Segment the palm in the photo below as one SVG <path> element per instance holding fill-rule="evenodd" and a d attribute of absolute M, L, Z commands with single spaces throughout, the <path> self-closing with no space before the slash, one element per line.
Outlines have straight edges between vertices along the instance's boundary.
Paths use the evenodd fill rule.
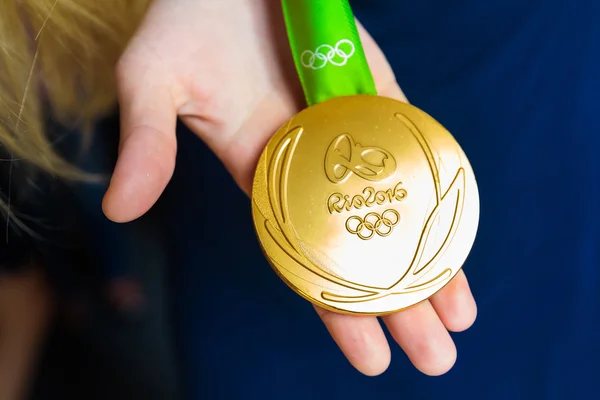
<path fill-rule="evenodd" d="M 125 221 L 138 217 L 149 209 L 165 187 L 173 172 L 176 146 L 175 123 L 177 115 L 216 153 L 245 192 L 249 193 L 254 167 L 265 143 L 277 128 L 302 107 L 302 95 L 289 54 L 287 39 L 279 10 L 270 0 L 206 0 L 202 2 L 159 0 L 154 3 L 143 25 L 122 58 L 119 69 L 120 100 L 123 117 L 122 132 L 122 152 L 104 203 L 105 212 L 112 220 Z M 473 322 L 476 310 L 465 276 L 461 273 L 429 302 L 425 302 L 407 311 L 384 318 L 386 325 L 417 367 L 426 373 L 439 374 L 450 368 L 455 358 L 455 349 L 447 330 L 463 330 Z M 390 350 L 377 320 L 373 317 L 350 317 L 317 310 L 333 337 L 352 363 L 365 374 L 381 373 L 388 366 Z M 405 100 L 384 57 L 365 31 L 361 28 L 365 50 L 380 94 Z"/>

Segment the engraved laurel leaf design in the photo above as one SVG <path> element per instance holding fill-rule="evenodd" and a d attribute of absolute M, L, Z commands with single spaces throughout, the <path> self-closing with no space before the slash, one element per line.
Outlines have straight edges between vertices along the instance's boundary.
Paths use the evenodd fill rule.
<path fill-rule="evenodd" d="M 343 303 L 353 303 L 373 300 L 391 295 L 409 293 L 424 290 L 440 285 L 452 276 L 452 270 L 447 268 L 434 276 L 430 276 L 431 271 L 439 259 L 447 249 L 456 231 L 463 210 L 465 186 L 465 172 L 463 168 L 459 168 L 447 190 L 442 194 L 441 184 L 438 167 L 428 142 L 416 126 L 403 114 L 398 113 L 394 116 L 403 123 L 416 138 L 425 155 L 432 174 L 436 199 L 436 205 L 428 217 L 423 227 L 414 257 L 409 268 L 403 276 L 389 288 L 378 292 L 359 296 L 342 296 L 327 292 L 322 293 L 322 297 L 327 300 Z M 436 243 L 430 240 L 432 230 L 440 215 L 443 211 L 453 213 L 449 224 L 444 228 L 437 226 L 439 230 L 445 232 L 444 238 L 439 248 L 435 251 L 430 259 L 424 260 L 423 255 L 427 253 L 430 243 Z"/>
<path fill-rule="evenodd" d="M 310 247 L 307 243 L 299 241 L 297 234 L 290 221 L 287 205 L 289 171 L 294 152 L 304 130 L 300 127 L 295 127 L 290 130 L 277 144 L 268 169 L 269 193 L 269 200 L 276 221 L 265 219 L 265 226 L 270 236 L 289 257 L 308 270 L 319 276 L 344 287 L 368 293 L 376 293 L 371 288 L 344 280 L 328 268 L 322 268 L 326 265 L 319 258 L 318 252 Z"/>
<path fill-rule="evenodd" d="M 442 197 L 441 200 L 427 220 L 424 229 L 422 238 L 423 244 L 418 246 L 418 251 L 412 264 L 414 268 L 410 273 L 415 279 L 412 283 L 407 285 L 406 288 L 421 287 L 426 283 L 418 283 L 425 276 L 447 249 L 456 231 L 462 212 L 462 207 L 464 198 L 465 176 L 464 168 L 460 168 L 454 178 L 449 188 Z M 446 233 L 441 245 L 428 260 L 423 260 L 423 256 L 428 248 L 431 241 L 431 231 L 440 214 L 445 211 L 453 217 L 443 231 L 438 224 L 439 229 Z"/>
<path fill-rule="evenodd" d="M 342 296 L 327 292 L 322 293 L 323 299 L 343 303 L 353 303 L 362 301 L 373 300 L 391 295 L 411 293 L 431 288 L 442 283 L 451 277 L 452 271 L 448 267 L 433 277 L 428 275 L 437 261 L 444 253 L 449 245 L 458 225 L 462 211 L 465 181 L 464 176 L 464 169 L 460 168 L 448 190 L 441 197 L 439 202 L 428 217 L 421 234 L 415 255 L 408 270 L 396 283 L 389 288 L 372 294 L 357 296 Z M 430 242 L 431 231 L 441 211 L 450 209 L 454 216 L 445 230 L 446 233 L 441 245 L 430 259 L 423 262 L 423 257 Z"/>
<path fill-rule="evenodd" d="M 274 215 L 278 225 L 286 237 L 290 245 L 295 248 L 296 246 L 292 241 L 294 237 L 290 232 L 289 215 L 287 204 L 287 196 L 288 192 L 287 187 L 288 183 L 289 171 L 293 153 L 303 132 L 302 127 L 296 127 L 287 133 L 282 139 L 275 150 L 269 169 L 269 183 L 268 187 L 270 187 L 269 197 Z"/>
<path fill-rule="evenodd" d="M 278 143 L 268 168 L 269 198 L 274 219 L 265 218 L 265 227 L 270 236 L 289 257 L 300 265 L 316 275 L 340 286 L 340 292 L 345 288 L 362 293 L 358 295 L 344 295 L 325 291 L 320 294 L 325 301 L 341 303 L 355 303 L 374 300 L 388 296 L 411 293 L 435 287 L 450 279 L 453 270 L 447 268 L 433 276 L 431 272 L 436 263 L 449 246 L 456 231 L 463 210 L 465 186 L 465 172 L 463 168 L 459 168 L 447 190 L 442 193 L 439 171 L 433 152 L 424 136 L 410 120 L 402 114 L 396 114 L 396 118 L 408 128 L 417 140 L 425 155 L 432 175 L 435 192 L 436 204 L 423 226 L 416 250 L 410 266 L 402 277 L 388 288 L 378 288 L 344 280 L 327 267 L 328 263 L 335 265 L 326 256 L 299 239 L 290 219 L 287 204 L 289 172 L 293 155 L 303 131 L 302 127 L 296 127 L 288 131 Z M 431 240 L 431 233 L 434 227 L 445 235 L 438 249 L 430 249 L 437 241 Z M 435 224 L 441 214 L 451 213 L 452 217 L 445 228 Z M 424 258 L 424 254 L 433 254 L 429 259 Z"/>

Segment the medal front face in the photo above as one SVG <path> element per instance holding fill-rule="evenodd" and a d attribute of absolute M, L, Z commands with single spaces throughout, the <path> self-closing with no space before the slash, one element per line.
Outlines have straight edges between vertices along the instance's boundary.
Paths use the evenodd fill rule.
<path fill-rule="evenodd" d="M 253 185 L 252 204 L 255 227 L 262 248 L 269 262 L 281 278 L 296 292 L 317 305 L 337 312 L 382 315 L 409 307 L 428 298 L 447 284 L 463 265 L 474 242 L 479 218 L 479 196 L 473 172 L 465 155 L 453 137 L 433 118 L 413 106 L 384 97 L 361 95 L 331 99 L 305 109 L 281 127 L 268 144 L 259 161 Z"/>

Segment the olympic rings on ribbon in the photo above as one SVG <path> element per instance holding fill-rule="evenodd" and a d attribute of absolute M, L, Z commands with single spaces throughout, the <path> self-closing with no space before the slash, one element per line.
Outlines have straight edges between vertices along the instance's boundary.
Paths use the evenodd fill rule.
<path fill-rule="evenodd" d="M 305 50 L 301 55 L 301 62 L 304 67 L 315 70 L 323 68 L 329 63 L 336 66 L 344 66 L 347 62 L 355 53 L 355 46 L 352 41 L 346 39 L 342 39 L 333 46 L 326 44 L 318 46 L 315 51 Z M 341 48 L 344 44 L 345 45 L 347 52 Z"/>
<path fill-rule="evenodd" d="M 393 229 L 398 223 L 400 220 L 400 215 L 395 209 L 389 209 L 380 214 L 373 212 L 368 213 L 364 218 L 357 216 L 352 216 L 347 219 L 345 226 L 348 232 L 352 234 L 356 234 L 361 240 L 368 240 L 372 238 L 375 233 L 381 237 L 385 237 L 391 234 Z"/>

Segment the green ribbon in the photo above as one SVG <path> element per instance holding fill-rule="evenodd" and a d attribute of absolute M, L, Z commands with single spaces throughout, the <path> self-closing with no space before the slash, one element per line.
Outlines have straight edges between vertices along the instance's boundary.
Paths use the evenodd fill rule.
<path fill-rule="evenodd" d="M 353 13 L 347 0 L 281 0 L 291 49 L 298 74 L 309 106 L 336 97 L 363 94 L 376 95 L 376 88 L 364 52 Z"/>

